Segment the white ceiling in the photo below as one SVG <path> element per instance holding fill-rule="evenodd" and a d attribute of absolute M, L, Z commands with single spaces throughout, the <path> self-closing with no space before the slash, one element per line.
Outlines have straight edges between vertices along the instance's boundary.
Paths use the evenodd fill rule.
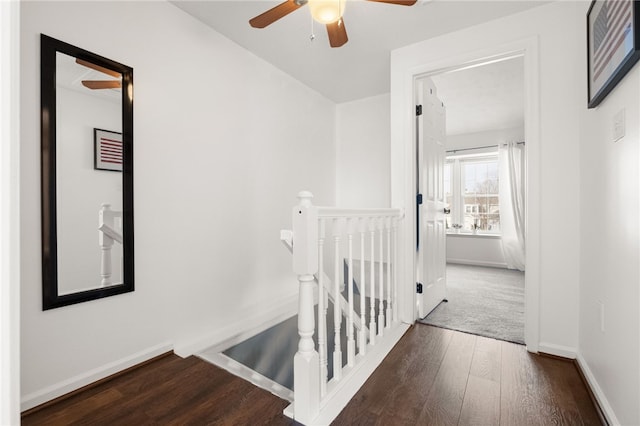
<path fill-rule="evenodd" d="M 493 1 L 471 0 L 467 1 L 449 0 L 420 1 L 415 5 L 410 7 L 355 0 L 348 0 L 343 18 L 350 42 L 339 48 L 329 48 L 325 27 L 314 22 L 315 41 L 310 41 L 312 22 L 307 5 L 263 29 L 250 28 L 248 20 L 281 2 L 268 0 L 200 1 L 179 0 L 171 2 L 217 31 L 337 103 L 359 99 L 390 92 L 390 54 L 391 50 L 463 28 L 485 22 L 541 5 L 542 1 L 513 0 Z"/>
<path fill-rule="evenodd" d="M 519 127 L 524 125 L 524 60 L 522 56 L 510 59 L 480 66 L 437 75 L 430 77 L 436 86 L 439 99 L 445 104 L 446 110 L 447 134 L 453 135 Z"/>

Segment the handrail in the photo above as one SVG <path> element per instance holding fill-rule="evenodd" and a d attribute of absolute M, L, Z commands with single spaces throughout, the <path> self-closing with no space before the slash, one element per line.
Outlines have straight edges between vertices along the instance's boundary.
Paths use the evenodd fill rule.
<path fill-rule="evenodd" d="M 352 209 L 332 207 L 317 207 L 318 217 L 321 218 L 363 218 L 394 217 L 402 218 L 404 215 L 403 210 L 399 208 L 370 208 Z"/>

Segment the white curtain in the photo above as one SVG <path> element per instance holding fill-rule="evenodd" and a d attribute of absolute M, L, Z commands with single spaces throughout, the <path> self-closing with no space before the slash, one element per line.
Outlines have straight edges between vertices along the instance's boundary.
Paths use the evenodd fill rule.
<path fill-rule="evenodd" d="M 524 192 L 524 145 L 513 142 L 499 146 L 499 191 L 500 219 L 503 249 L 508 269 L 525 270 L 525 243 Z"/>

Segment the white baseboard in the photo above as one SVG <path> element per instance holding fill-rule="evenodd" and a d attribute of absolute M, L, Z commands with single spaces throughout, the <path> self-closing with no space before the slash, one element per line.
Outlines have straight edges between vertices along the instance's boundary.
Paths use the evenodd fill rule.
<path fill-rule="evenodd" d="M 560 357 L 571 359 L 576 359 L 577 355 L 577 351 L 576 348 L 570 347 L 549 343 L 544 342 L 540 342 L 538 346 L 538 352 L 540 352 Z"/>
<path fill-rule="evenodd" d="M 47 387 L 43 389 L 24 396 L 21 400 L 21 411 L 27 410 L 54 399 L 126 369 L 134 366 L 157 356 L 172 350 L 173 346 L 169 343 L 164 343 L 144 350 L 129 356 L 102 366 Z"/>
<path fill-rule="evenodd" d="M 447 258 L 446 262 L 448 263 L 475 266 L 479 266 L 499 268 L 507 269 L 507 264 L 499 262 L 480 261 L 465 259 L 451 259 Z"/>
<path fill-rule="evenodd" d="M 577 362 L 589 385 L 609 425 L 616 426 L 621 424 L 618 420 L 612 408 L 589 367 L 585 359 L 579 353 L 576 358 Z"/>
<path fill-rule="evenodd" d="M 206 333 L 194 338 L 181 341 L 177 341 L 174 345 L 174 352 L 179 356 L 184 358 L 193 355 L 213 346 L 217 346 L 227 344 L 231 341 L 240 341 L 253 336 L 297 314 L 298 308 L 298 295 L 297 293 L 283 299 L 281 303 L 266 311 L 259 312 L 223 327 L 221 329 Z M 246 309 L 250 312 L 255 312 L 255 309 Z"/>

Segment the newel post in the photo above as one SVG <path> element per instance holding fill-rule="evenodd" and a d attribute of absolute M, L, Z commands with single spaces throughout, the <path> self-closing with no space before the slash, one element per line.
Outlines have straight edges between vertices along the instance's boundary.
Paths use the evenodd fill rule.
<path fill-rule="evenodd" d="M 300 338 L 297 352 L 294 358 L 294 419 L 299 422 L 307 424 L 317 417 L 319 412 L 320 394 L 320 368 L 319 355 L 315 348 L 313 337 L 315 327 L 314 316 L 314 275 L 318 270 L 318 221 L 317 208 L 312 205 L 311 201 L 313 194 L 307 191 L 303 191 L 298 194 L 299 204 L 293 208 L 292 216 L 293 236 L 293 268 L 298 277 L 300 290 L 299 297 L 298 330 Z"/>

